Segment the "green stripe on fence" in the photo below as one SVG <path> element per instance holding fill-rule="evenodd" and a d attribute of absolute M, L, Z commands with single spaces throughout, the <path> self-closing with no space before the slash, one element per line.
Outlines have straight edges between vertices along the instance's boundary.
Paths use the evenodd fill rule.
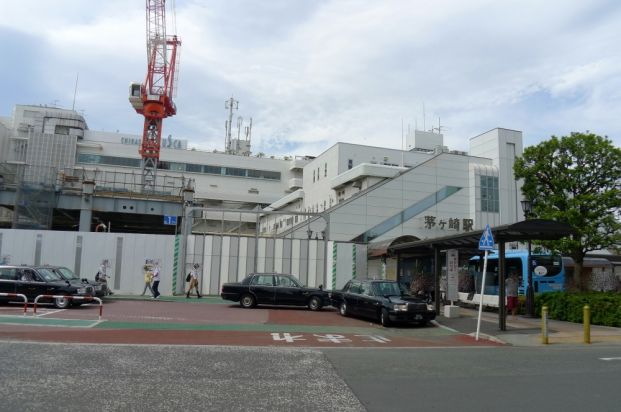
<path fill-rule="evenodd" d="M 179 251 L 180 235 L 176 235 L 175 237 L 174 252 L 173 270 L 172 283 L 172 293 L 173 295 L 177 293 L 177 287 L 176 289 L 177 282 L 177 278 L 179 271 L 178 272 Z"/>
<path fill-rule="evenodd" d="M 352 279 L 356 279 L 356 260 L 357 260 L 356 256 L 357 252 L 357 248 L 356 244 L 352 244 Z"/>
<path fill-rule="evenodd" d="M 331 281 L 332 290 L 336 289 L 337 261 L 337 243 L 333 241 L 332 256 L 332 283 Z"/>

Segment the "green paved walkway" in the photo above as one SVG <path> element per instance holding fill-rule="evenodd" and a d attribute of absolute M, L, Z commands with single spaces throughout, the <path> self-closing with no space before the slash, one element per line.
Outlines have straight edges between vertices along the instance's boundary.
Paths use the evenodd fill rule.
<path fill-rule="evenodd" d="M 31 325 L 45 326 L 68 327 L 76 327 L 89 328 L 94 326 L 101 321 L 97 320 L 87 320 L 65 319 L 61 319 L 27 316 L 10 316 L 0 316 L 0 324 L 8 324 Z"/>
<path fill-rule="evenodd" d="M 233 302 L 224 300 L 219 296 L 203 296 L 199 299 L 194 295 L 187 299 L 185 295 L 171 296 L 167 296 L 161 295 L 158 299 L 159 301 L 176 302 L 181 302 L 197 304 L 225 304 L 229 305 L 235 303 Z M 113 294 L 115 295 L 108 296 L 104 298 L 104 302 L 108 300 L 136 300 L 140 301 L 145 300 L 152 300 L 150 295 L 140 296 L 142 295 L 121 295 Z"/>

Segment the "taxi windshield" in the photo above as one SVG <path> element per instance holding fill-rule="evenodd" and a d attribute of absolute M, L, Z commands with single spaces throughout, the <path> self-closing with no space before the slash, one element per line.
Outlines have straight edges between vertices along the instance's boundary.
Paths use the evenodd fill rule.
<path fill-rule="evenodd" d="M 38 273 L 47 281 L 51 282 L 64 280 L 61 276 L 53 271 L 53 270 L 45 268 L 38 269 Z"/>
<path fill-rule="evenodd" d="M 55 270 L 59 272 L 60 272 L 61 276 L 66 279 L 69 280 L 75 279 L 79 279 L 79 277 L 73 272 L 69 269 L 65 267 L 59 267 Z"/>
<path fill-rule="evenodd" d="M 397 282 L 375 282 L 374 285 L 375 294 L 381 296 L 401 296 L 404 292 L 404 291 Z"/>

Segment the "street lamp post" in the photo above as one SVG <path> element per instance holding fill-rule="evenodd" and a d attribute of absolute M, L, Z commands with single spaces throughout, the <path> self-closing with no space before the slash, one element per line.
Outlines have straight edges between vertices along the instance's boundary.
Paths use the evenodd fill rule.
<path fill-rule="evenodd" d="M 534 298 L 534 294 L 532 278 L 531 248 L 531 239 L 528 239 L 527 269 L 527 279 L 526 302 L 526 317 L 535 317 Z M 528 200 L 522 200 L 521 203 L 525 218 L 527 220 L 531 217 L 532 207 L 532 201 Z"/>

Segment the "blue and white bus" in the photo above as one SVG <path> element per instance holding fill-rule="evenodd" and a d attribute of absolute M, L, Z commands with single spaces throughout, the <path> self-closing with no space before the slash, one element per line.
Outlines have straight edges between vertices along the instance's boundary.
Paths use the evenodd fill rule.
<path fill-rule="evenodd" d="M 531 261 L 533 289 L 535 293 L 542 293 L 563 290 L 565 279 L 565 273 L 562 256 L 552 254 L 531 254 Z M 481 283 L 482 279 L 483 261 L 482 257 L 476 256 L 469 260 L 468 269 L 464 279 L 460 283 L 459 297 L 462 302 L 478 304 L 480 300 Z M 518 291 L 520 295 L 525 295 L 528 282 L 528 252 L 524 250 L 510 250 L 505 253 L 505 276 L 514 271 L 520 274 L 520 285 Z M 498 257 L 498 252 L 496 251 L 488 256 L 483 305 L 498 307 L 499 272 Z"/>

